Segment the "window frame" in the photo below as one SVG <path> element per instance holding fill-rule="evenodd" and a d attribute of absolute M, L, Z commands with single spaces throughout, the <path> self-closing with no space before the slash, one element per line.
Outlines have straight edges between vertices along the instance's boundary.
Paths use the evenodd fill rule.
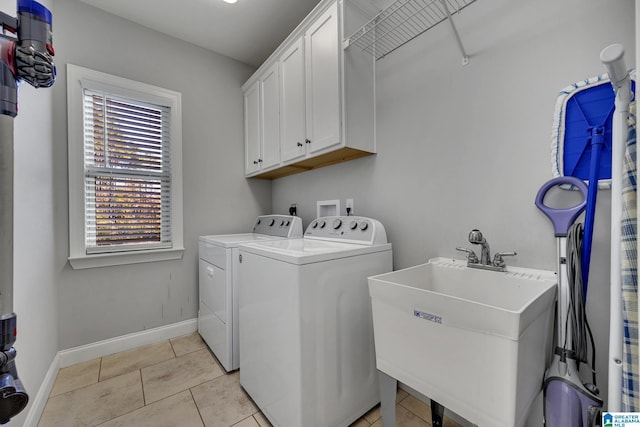
<path fill-rule="evenodd" d="M 182 149 L 182 129 L 181 94 L 174 91 L 81 67 L 67 63 L 68 154 L 69 184 L 69 261 L 73 269 L 78 269 L 180 259 L 184 253 L 183 232 Z M 170 107 L 171 200 L 171 219 L 172 241 L 171 247 L 155 249 L 135 249 L 116 252 L 89 253 L 86 246 L 85 223 L 86 218 L 85 205 L 85 170 L 84 157 L 83 94 L 84 89 L 88 89 L 110 93 L 121 97 L 158 105 L 164 105 Z"/>

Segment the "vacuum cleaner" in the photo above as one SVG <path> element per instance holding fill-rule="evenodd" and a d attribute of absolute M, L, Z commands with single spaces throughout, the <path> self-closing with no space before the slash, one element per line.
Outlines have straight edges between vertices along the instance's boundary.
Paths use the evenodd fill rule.
<path fill-rule="evenodd" d="M 587 185 L 580 179 L 569 175 L 550 180 L 542 186 L 536 197 L 536 206 L 551 220 L 557 240 L 557 256 L 558 290 L 556 324 L 557 334 L 557 344 L 550 368 L 546 371 L 544 381 L 544 418 L 546 427 L 589 427 L 600 426 L 603 402 L 595 383 L 595 370 L 591 367 L 593 377 L 591 383 L 585 382 L 581 379 L 579 371 L 581 364 L 588 364 L 587 348 L 590 340 L 592 351 L 591 365 L 595 364 L 595 352 L 591 332 L 586 318 L 581 266 L 583 229 L 580 223 L 574 224 L 575 219 L 586 209 L 588 192 Z M 563 185 L 578 189 L 585 199 L 576 206 L 564 209 L 552 208 L 544 204 L 544 197 L 551 188 Z"/>
<path fill-rule="evenodd" d="M 5 424 L 24 409 L 28 402 L 28 396 L 17 373 L 15 344 L 17 329 L 17 319 L 13 309 L 13 118 L 18 114 L 18 84 L 24 81 L 35 87 L 50 87 L 55 81 L 55 66 L 52 59 L 54 52 L 52 41 L 52 16 L 50 11 L 42 5 L 32 0 L 17 0 L 17 19 L 0 11 L 0 23 L 2 30 L 0 37 L 0 284 L 0 424 Z"/>

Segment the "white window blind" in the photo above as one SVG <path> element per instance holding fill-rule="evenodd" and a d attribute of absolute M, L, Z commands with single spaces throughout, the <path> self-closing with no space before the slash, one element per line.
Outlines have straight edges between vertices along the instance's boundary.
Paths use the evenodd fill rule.
<path fill-rule="evenodd" d="M 81 269 L 181 259 L 184 252 L 182 162 L 182 110 L 181 93 L 172 90 L 73 65 L 67 63 L 67 92 L 69 192 L 69 262 L 74 269 Z"/>
<path fill-rule="evenodd" d="M 85 242 L 87 254 L 148 249 L 167 248 L 172 246 L 171 213 L 171 173 L 170 108 L 134 100 L 95 90 L 83 89 L 85 202 Z"/>

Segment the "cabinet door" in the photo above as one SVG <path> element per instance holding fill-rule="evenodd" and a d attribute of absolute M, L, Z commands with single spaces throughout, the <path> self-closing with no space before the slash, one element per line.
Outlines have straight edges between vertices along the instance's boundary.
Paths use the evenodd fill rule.
<path fill-rule="evenodd" d="M 282 134 L 281 143 L 282 161 L 284 162 L 306 155 L 305 138 L 305 112 L 304 93 L 305 89 L 304 80 L 304 58 L 303 39 L 301 38 L 290 48 L 284 53 L 280 59 L 281 85 L 281 124 Z"/>
<path fill-rule="evenodd" d="M 278 63 L 277 63 L 267 71 L 261 81 L 261 110 L 262 114 L 261 119 L 262 128 L 261 165 L 262 169 L 277 165 L 280 161 L 280 122 L 279 118 L 280 112 L 280 85 L 278 69 Z"/>
<path fill-rule="evenodd" d="M 306 135 L 310 141 L 309 154 L 340 142 L 341 142 L 340 133 L 340 72 L 339 63 L 340 48 L 339 44 L 338 9 L 336 1 L 305 33 L 305 43 L 306 99 Z"/>
<path fill-rule="evenodd" d="M 249 174 L 260 170 L 260 151 L 261 139 L 260 132 L 261 128 L 260 119 L 260 100 L 259 81 L 256 81 L 244 94 L 245 137 L 245 173 Z"/>

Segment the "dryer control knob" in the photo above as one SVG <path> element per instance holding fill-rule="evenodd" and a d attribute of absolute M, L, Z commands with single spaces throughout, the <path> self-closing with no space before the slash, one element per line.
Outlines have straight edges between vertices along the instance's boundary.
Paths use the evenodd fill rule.
<path fill-rule="evenodd" d="M 365 221 L 360 224 L 360 230 L 364 231 L 367 230 L 368 227 L 368 223 Z"/>
<path fill-rule="evenodd" d="M 283 219 L 280 224 L 281 227 L 284 226 L 285 222 Z"/>
<path fill-rule="evenodd" d="M 356 221 L 354 220 L 355 221 L 351 221 L 349 226 L 351 230 L 356 230 L 358 225 Z"/>
<path fill-rule="evenodd" d="M 340 219 L 335 219 L 332 224 L 333 228 L 337 230 L 338 229 L 340 228 L 342 224 L 342 220 Z"/>
<path fill-rule="evenodd" d="M 323 220 L 321 222 L 320 220 L 319 226 L 320 224 L 320 228 L 324 228 L 326 226 L 326 222 L 327 221 Z"/>
<path fill-rule="evenodd" d="M 316 221 L 315 220 L 312 224 L 312 228 L 314 228 L 314 229 L 318 227 L 318 222 Z"/>
<path fill-rule="evenodd" d="M 273 220 L 272 218 L 269 223 L 269 226 L 273 226 L 275 222 L 274 218 Z"/>

